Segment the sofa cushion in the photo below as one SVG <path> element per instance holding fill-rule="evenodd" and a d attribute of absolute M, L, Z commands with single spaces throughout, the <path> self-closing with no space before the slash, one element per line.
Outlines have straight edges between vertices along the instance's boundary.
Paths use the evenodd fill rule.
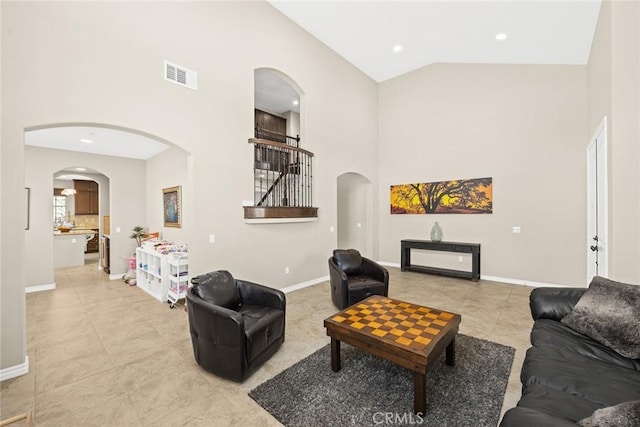
<path fill-rule="evenodd" d="M 284 324 L 285 318 L 283 310 L 275 309 L 262 306 L 243 306 L 239 311 L 244 320 L 245 326 L 245 333 L 247 341 L 247 357 L 250 363 L 275 341 L 281 338 L 284 330 Z"/>
<path fill-rule="evenodd" d="M 604 405 L 596 403 L 578 396 L 574 394 L 552 388 L 539 384 L 532 384 L 523 389 L 522 397 L 516 406 L 520 407 L 527 408 L 545 413 L 560 418 L 575 421 L 582 419 L 591 414 L 597 409 L 604 407 Z"/>
<path fill-rule="evenodd" d="M 595 341 L 589 337 L 578 332 L 568 327 L 557 321 L 543 319 L 535 321 L 531 333 L 531 344 L 534 346 L 546 346 L 559 348 L 575 352 L 584 356 L 615 364 L 619 366 L 631 369 L 640 370 L 640 359 L 631 359 L 623 356 L 606 346 Z"/>
<path fill-rule="evenodd" d="M 575 306 L 573 311 L 563 318 L 561 322 L 573 329 L 611 348 L 626 357 L 634 359 L 640 358 L 640 286 L 617 282 L 596 276 L 592 281 L 588 289 Z"/>
<path fill-rule="evenodd" d="M 365 276 L 348 276 L 348 305 L 354 304 L 372 295 L 381 295 L 385 296 L 385 284 L 372 278 Z"/>
<path fill-rule="evenodd" d="M 564 427 L 574 427 L 576 426 L 575 422 L 538 411 L 533 409 L 521 407 L 515 407 L 506 412 L 500 424 L 500 427 L 539 427 L 543 426 Z"/>
<path fill-rule="evenodd" d="M 355 275 L 361 275 L 363 271 L 362 262 L 362 258 L 360 254 L 357 250 L 353 249 L 343 250 L 345 249 L 337 249 L 333 251 L 333 256 L 336 263 L 341 270 L 345 272 L 348 276 Z"/>
<path fill-rule="evenodd" d="M 617 405 L 596 410 L 590 417 L 578 421 L 578 424 L 583 427 L 635 427 L 640 426 L 640 400 L 625 402 Z"/>
<path fill-rule="evenodd" d="M 572 351 L 554 347 L 536 346 L 527 350 L 521 373 L 521 381 L 524 387 L 534 384 L 539 384 L 569 393 L 604 406 L 612 406 L 627 400 L 640 400 L 640 372 L 633 369 L 627 369 L 611 363 L 583 356 Z"/>
<path fill-rule="evenodd" d="M 207 302 L 211 304 L 234 310 L 237 310 L 240 305 L 241 301 L 234 278 L 228 271 L 221 270 L 194 277 L 192 280 L 194 293 Z"/>

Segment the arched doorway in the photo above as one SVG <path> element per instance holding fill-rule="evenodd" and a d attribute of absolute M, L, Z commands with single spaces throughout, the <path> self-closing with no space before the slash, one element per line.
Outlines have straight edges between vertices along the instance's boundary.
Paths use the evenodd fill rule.
<path fill-rule="evenodd" d="M 348 172 L 337 177 L 337 248 L 351 248 L 359 250 L 363 256 L 373 257 L 372 233 L 373 229 L 372 220 L 373 205 L 370 180 L 358 173 Z"/>
<path fill-rule="evenodd" d="M 63 169 L 53 174 L 53 215 L 52 219 L 54 228 L 54 268 L 85 265 L 91 265 L 100 270 L 104 268 L 108 269 L 108 265 L 99 260 L 108 260 L 104 245 L 100 245 L 101 237 L 110 233 L 108 229 L 110 218 L 110 210 L 109 206 L 110 194 L 109 177 L 96 170 L 80 165 Z M 55 229 L 65 231 L 58 233 Z"/>
<path fill-rule="evenodd" d="M 25 187 L 30 187 L 30 227 L 25 233 L 26 259 L 38 260 L 39 269 L 27 269 L 26 286 L 28 292 L 55 288 L 54 265 L 54 224 L 52 196 L 54 192 L 54 178 L 62 175 L 78 180 L 95 181 L 99 183 L 99 208 L 96 217 L 100 238 L 109 235 L 111 269 L 105 269 L 111 279 L 120 279 L 128 269 L 126 258 L 134 254 L 136 243 L 130 237 L 131 231 L 136 225 L 152 231 L 160 231 L 165 239 L 187 245 L 190 234 L 190 215 L 186 215 L 180 228 L 165 229 L 162 216 L 163 188 L 182 186 L 182 204 L 187 212 L 192 211 L 192 167 L 191 154 L 179 147 L 163 139 L 138 130 L 102 124 L 66 123 L 29 128 L 25 132 Z M 105 216 L 110 216 L 110 231 L 106 231 Z M 82 220 L 81 225 L 95 225 Z M 82 172 L 76 168 L 86 168 Z M 75 244 L 83 242 L 79 238 Z M 72 183 L 63 186 L 73 187 Z"/>

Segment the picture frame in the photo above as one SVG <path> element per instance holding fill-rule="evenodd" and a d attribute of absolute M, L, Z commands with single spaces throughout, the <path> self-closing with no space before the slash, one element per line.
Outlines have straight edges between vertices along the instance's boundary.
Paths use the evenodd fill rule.
<path fill-rule="evenodd" d="M 175 187 L 163 188 L 163 212 L 164 226 L 167 227 L 181 228 L 182 217 L 181 206 L 181 186 L 173 186 Z"/>
<path fill-rule="evenodd" d="M 493 181 L 492 177 L 461 179 L 445 181 L 390 185 L 390 214 L 493 214 Z"/>
<path fill-rule="evenodd" d="M 25 222 L 25 230 L 29 230 L 30 228 L 30 187 L 25 187 L 25 198 L 26 210 L 25 217 L 26 215 Z"/>

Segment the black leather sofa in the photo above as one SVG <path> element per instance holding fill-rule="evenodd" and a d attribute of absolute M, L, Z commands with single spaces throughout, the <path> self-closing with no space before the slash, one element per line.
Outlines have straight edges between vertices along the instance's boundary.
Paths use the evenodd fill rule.
<path fill-rule="evenodd" d="M 532 347 L 528 349 L 521 372 L 522 396 L 516 407 L 507 411 L 501 422 L 500 427 L 576 426 L 577 422 L 591 416 L 594 410 L 640 399 L 640 359 L 631 359 L 622 356 L 613 350 L 565 326 L 559 321 L 571 311 L 586 290 L 579 288 L 539 288 L 532 291 L 530 298 L 530 306 L 534 324 L 531 334 Z"/>
<path fill-rule="evenodd" d="M 253 373 L 279 349 L 285 338 L 285 323 L 286 299 L 282 291 L 247 281 L 234 279 L 229 272 L 223 270 L 208 273 L 192 278 L 192 286 L 186 294 L 186 300 L 190 332 L 195 360 L 206 371 L 230 380 L 241 382 Z"/>

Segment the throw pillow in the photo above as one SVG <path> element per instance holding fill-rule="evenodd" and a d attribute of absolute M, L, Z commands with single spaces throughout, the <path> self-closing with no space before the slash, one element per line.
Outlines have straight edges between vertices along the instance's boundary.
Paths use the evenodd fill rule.
<path fill-rule="evenodd" d="M 640 358 L 640 286 L 622 283 L 596 276 L 592 281 L 587 290 L 574 307 L 573 311 L 561 319 L 562 323 L 574 330 L 590 337 L 626 357 L 636 359 Z"/>
<path fill-rule="evenodd" d="M 577 422 L 580 426 L 585 427 L 636 427 L 640 425 L 640 400 L 638 401 L 634 401 L 624 402 L 615 406 L 598 409 L 591 416 Z"/>

